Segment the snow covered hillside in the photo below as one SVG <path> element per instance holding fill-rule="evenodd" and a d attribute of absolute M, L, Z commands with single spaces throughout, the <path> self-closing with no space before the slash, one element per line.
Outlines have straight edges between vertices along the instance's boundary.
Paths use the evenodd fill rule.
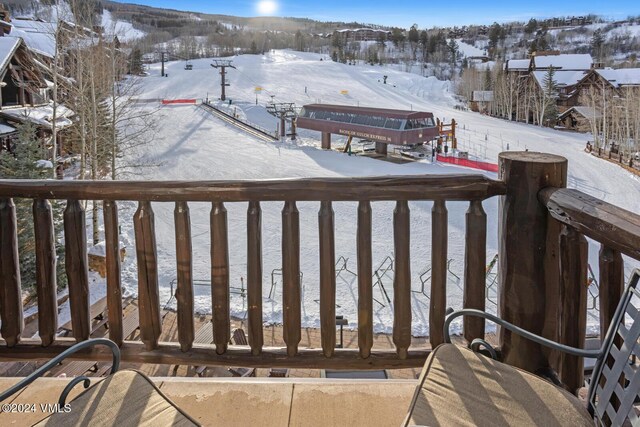
<path fill-rule="evenodd" d="M 124 43 L 136 40 L 144 37 L 146 33 L 133 27 L 131 23 L 119 20 L 114 20 L 112 14 L 108 10 L 104 9 L 103 11 L 101 25 L 108 34 L 116 35 L 120 41 Z"/>
<path fill-rule="evenodd" d="M 229 69 L 230 86 L 227 92 L 238 115 L 274 130 L 276 120 L 267 114 L 264 105 L 273 98 L 276 102 L 294 102 L 299 106 L 315 102 L 420 110 L 429 111 L 448 122 L 453 117 L 461 125 L 459 148 L 494 162 L 501 151 L 526 149 L 563 155 L 569 159 L 569 186 L 636 212 L 640 211 L 640 180 L 617 166 L 595 158 L 583 152 L 588 136 L 503 121 L 473 113 L 456 110 L 449 83 L 377 66 L 350 66 L 332 62 L 322 55 L 284 51 L 273 51 L 263 56 L 247 55 L 233 58 L 237 70 Z M 140 171 L 140 179 L 171 180 L 215 180 L 458 173 L 478 173 L 468 169 L 423 162 L 402 165 L 319 150 L 319 135 L 308 131 L 295 143 L 264 143 L 220 121 L 197 105 L 162 108 L 155 141 L 147 147 L 143 157 L 160 166 Z M 219 98 L 219 72 L 211 68 L 209 60 L 192 61 L 193 71 L 186 71 L 184 62 L 168 63 L 168 77 L 160 77 L 160 64 L 151 65 L 150 76 L 143 78 L 140 99 Z M 303 273 L 303 325 L 319 326 L 318 283 L 318 203 L 300 203 L 301 269 Z M 281 279 L 274 270 L 281 268 L 281 203 L 264 203 L 263 208 L 264 296 L 265 322 L 281 322 Z M 447 305 L 458 309 L 462 302 L 462 272 L 464 256 L 464 217 L 468 203 L 449 203 L 449 258 L 451 262 Z M 411 261 L 413 290 L 421 287 L 419 276 L 430 264 L 431 202 L 411 202 Z M 169 298 L 171 282 L 175 279 L 174 205 L 155 203 L 161 293 L 165 301 Z M 246 204 L 228 204 L 231 287 L 239 287 L 246 274 Z M 207 281 L 210 276 L 210 204 L 191 204 L 195 278 Z M 348 268 L 356 272 L 356 203 L 334 203 L 336 223 L 336 257 L 348 258 Z M 373 203 L 374 238 L 373 255 L 375 269 L 393 252 L 393 203 Z M 122 203 L 121 222 L 128 255 L 124 265 L 124 284 L 134 294 L 137 287 L 132 221 L 136 205 Z M 337 314 L 345 316 L 353 327 L 357 318 L 357 278 L 345 270 L 337 279 Z M 422 335 L 428 332 L 428 298 L 416 292 L 413 296 L 413 333 Z M 376 331 L 392 331 L 392 308 L 376 287 L 373 294 L 377 300 L 374 317 Z M 497 202 L 496 197 L 483 203 L 488 215 L 488 259 L 497 253 Z M 201 312 L 211 311 L 211 295 L 208 286 L 196 286 L 196 307 Z M 247 302 L 235 293 L 232 297 L 233 315 L 244 317 Z M 383 277 L 384 286 L 392 301 L 392 276 Z M 596 269 L 598 247 L 592 243 L 590 263 Z M 273 299 L 268 299 L 273 278 L 276 283 Z M 256 107 L 256 86 L 263 88 Z M 388 75 L 388 85 L 382 83 L 382 75 Z"/>

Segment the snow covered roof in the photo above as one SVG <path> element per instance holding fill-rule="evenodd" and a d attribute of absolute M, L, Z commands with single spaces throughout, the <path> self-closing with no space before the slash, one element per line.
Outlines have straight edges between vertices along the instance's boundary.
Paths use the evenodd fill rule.
<path fill-rule="evenodd" d="M 508 71 L 528 71 L 531 61 L 528 59 L 521 59 L 519 60 L 509 60 L 506 65 Z"/>
<path fill-rule="evenodd" d="M 576 85 L 580 81 L 587 75 L 587 71 L 567 71 L 559 70 L 554 72 L 554 82 L 559 88 Z M 544 79 L 548 72 L 546 71 L 533 71 L 533 74 L 538 84 L 543 87 L 544 83 Z"/>
<path fill-rule="evenodd" d="M 601 118 L 601 114 L 599 110 L 590 107 L 582 106 L 575 106 L 570 108 L 559 116 L 561 119 L 569 115 L 574 112 L 586 118 L 586 119 Z"/>
<path fill-rule="evenodd" d="M 48 129 L 52 129 L 52 123 L 53 111 L 52 104 L 33 107 L 7 108 L 0 110 L 0 115 L 21 122 L 28 121 L 37 125 Z M 73 111 L 62 105 L 58 105 L 57 111 L 56 124 L 56 129 L 63 129 L 73 124 L 70 118 L 76 114 Z"/>
<path fill-rule="evenodd" d="M 14 127 L 4 124 L 0 124 L 0 136 L 2 136 L 16 132 L 16 130 Z"/>
<path fill-rule="evenodd" d="M 555 55 L 533 56 L 533 68 L 537 70 L 544 69 L 551 67 L 564 70 L 571 70 L 575 71 L 580 70 L 588 70 L 592 68 L 593 62 L 591 55 L 587 54 L 563 54 L 559 55 Z"/>
<path fill-rule="evenodd" d="M 18 37 L 22 38 L 29 49 L 46 56 L 51 57 L 55 57 L 55 23 L 51 23 L 32 20 L 23 20 L 17 19 L 11 22 L 13 27 L 10 34 L 13 37 Z"/>
<path fill-rule="evenodd" d="M 19 38 L 9 37 L 0 37 L 0 71 L 4 70 L 8 65 L 11 59 L 16 51 L 20 45 L 21 41 Z"/>
<path fill-rule="evenodd" d="M 623 86 L 640 86 L 640 68 L 630 68 L 628 69 L 603 69 L 595 70 L 600 76 L 610 82 L 613 86 L 617 88 Z"/>
<path fill-rule="evenodd" d="M 338 33 L 355 32 L 360 32 L 367 31 L 385 33 L 390 33 L 390 31 L 378 29 L 366 28 L 359 28 L 355 29 L 345 29 L 337 30 Z"/>

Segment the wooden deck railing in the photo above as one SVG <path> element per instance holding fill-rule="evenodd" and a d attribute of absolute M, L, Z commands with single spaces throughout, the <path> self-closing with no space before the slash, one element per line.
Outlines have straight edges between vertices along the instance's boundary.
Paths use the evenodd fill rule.
<path fill-rule="evenodd" d="M 579 191 L 569 189 L 547 188 L 540 192 L 539 197 L 541 203 L 548 208 L 551 220 L 559 226 L 560 231 L 549 244 L 557 247 L 560 254 L 559 264 L 560 274 L 559 281 L 560 299 L 558 316 L 561 322 L 557 338 L 564 344 L 580 347 L 584 344 L 586 331 L 588 246 L 585 236 L 601 244 L 599 255 L 599 283 L 600 335 L 605 336 L 624 290 L 624 267 L 622 254 L 636 260 L 640 260 L 640 216 L 595 198 Z M 582 361 L 573 356 L 563 356 L 558 367 L 563 382 L 575 390 L 583 384 Z"/>
<path fill-rule="evenodd" d="M 385 177 L 216 182 L 146 182 L 0 181 L 0 299 L 1 333 L 6 345 L 0 346 L 0 360 L 48 359 L 73 344 L 73 340 L 56 337 L 57 323 L 54 238 L 50 199 L 68 200 L 64 216 L 66 259 L 74 338 L 78 341 L 88 339 L 90 323 L 85 219 L 81 200 L 104 200 L 109 337 L 121 346 L 124 362 L 230 366 L 357 369 L 421 367 L 429 351 L 411 348 L 410 201 L 433 200 L 431 248 L 430 345 L 442 344 L 447 290 L 448 201 L 467 201 L 463 306 L 467 308 L 484 309 L 487 218 L 481 201 L 499 195 L 499 313 L 502 318 L 532 332 L 576 347 L 584 344 L 586 321 L 587 236 L 602 243 L 600 270 L 600 298 L 602 331 L 606 330 L 623 289 L 622 253 L 640 260 L 640 217 L 566 187 L 568 162 L 564 158 L 547 154 L 509 152 L 500 155 L 500 181 L 476 175 Z M 333 201 L 357 202 L 358 349 L 335 349 L 335 246 Z M 396 201 L 393 219 L 395 261 L 393 342 L 396 350 L 373 349 L 372 216 L 377 201 Z M 263 202 L 283 203 L 282 218 L 283 325 L 284 348 L 265 347 L 263 338 L 261 211 Z M 319 231 L 321 349 L 298 348 L 301 340 L 300 226 L 297 202 L 320 201 L 318 217 Z M 193 267 L 189 202 L 211 202 L 211 253 L 214 345 L 194 344 Z M 247 283 L 249 347 L 230 346 L 229 253 L 226 204 L 247 201 Z M 153 202 L 175 203 L 178 343 L 159 342 L 161 326 Z M 22 313 L 15 198 L 33 199 L 37 241 L 37 283 L 40 340 L 21 339 Z M 138 209 L 133 218 L 138 266 L 140 341 L 123 341 L 121 280 L 118 241 L 118 201 L 138 201 Z M 506 362 L 534 372 L 543 367 L 556 368 L 564 382 L 574 388 L 581 384 L 582 371 L 579 359 L 562 357 L 503 330 L 499 335 L 501 355 Z M 484 337 L 484 321 L 470 318 L 463 325 L 466 340 Z M 109 360 L 110 355 L 98 349 L 75 356 L 92 360 Z"/>
<path fill-rule="evenodd" d="M 80 341 L 88 339 L 90 332 L 89 296 L 85 217 L 80 201 L 104 199 L 109 337 L 123 347 L 123 360 L 135 362 L 250 366 L 255 367 L 281 366 L 315 368 L 395 368 L 421 366 L 428 352 L 411 349 L 410 209 L 409 200 L 433 200 L 433 270 L 430 313 L 432 346 L 441 344 L 446 307 L 447 238 L 447 201 L 469 201 L 467 239 L 465 307 L 484 308 L 484 267 L 486 256 L 486 216 L 482 207 L 482 200 L 505 193 L 505 183 L 480 176 L 461 175 L 457 176 L 425 176 L 224 182 L 146 182 L 0 181 L 0 227 L 2 286 L 2 335 L 8 346 L 0 350 L 0 358 L 49 358 L 73 342 L 55 337 L 57 325 L 54 236 L 50 199 L 67 200 L 64 221 L 67 271 L 74 339 Z M 358 350 L 335 349 L 335 308 L 336 300 L 334 214 L 332 204 L 336 201 L 358 201 L 357 257 L 358 261 Z M 393 221 L 395 258 L 393 343 L 396 351 L 373 349 L 372 238 L 372 212 L 377 201 L 396 201 Z M 282 202 L 283 338 L 287 348 L 268 348 L 263 345 L 261 218 L 262 202 Z M 301 349 L 301 300 L 299 215 L 296 202 L 319 201 L 321 350 Z M 211 254 L 214 346 L 194 344 L 194 315 L 191 234 L 188 202 L 211 202 Z M 33 199 L 39 245 L 37 253 L 40 341 L 21 340 L 22 324 L 14 198 Z M 229 347 L 230 323 L 229 253 L 226 203 L 249 202 L 247 217 L 247 280 L 249 348 Z M 160 343 L 161 323 L 154 214 L 151 202 L 175 202 L 178 343 Z M 133 217 L 138 268 L 138 293 L 141 342 L 123 342 L 121 279 L 118 242 L 118 201 L 138 201 L 138 209 Z M 484 336 L 484 322 L 467 324 L 467 338 Z M 107 358 L 97 350 L 78 357 Z"/>

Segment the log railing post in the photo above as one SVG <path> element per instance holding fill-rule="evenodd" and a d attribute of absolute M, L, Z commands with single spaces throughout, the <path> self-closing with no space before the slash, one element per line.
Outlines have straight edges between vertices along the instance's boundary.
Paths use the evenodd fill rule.
<path fill-rule="evenodd" d="M 58 326 L 57 281 L 57 259 L 55 245 L 55 235 L 52 208 L 49 200 L 37 199 L 33 202 L 34 226 L 34 237 L 36 248 L 36 278 L 38 302 L 38 327 L 42 345 L 46 347 L 53 343 Z"/>
<path fill-rule="evenodd" d="M 185 202 L 177 202 L 174 211 L 176 243 L 177 282 L 175 294 L 177 305 L 178 338 L 183 352 L 189 351 L 192 347 L 195 335 L 194 322 L 193 268 L 192 245 L 190 215 L 188 204 Z"/>
<path fill-rule="evenodd" d="M 121 346 L 125 337 L 123 335 L 123 317 L 121 275 L 121 266 L 119 238 L 119 227 L 117 205 L 116 201 L 104 201 L 103 206 L 103 210 L 105 230 L 107 289 L 107 297 L 109 328 L 109 338 L 118 345 Z"/>
<path fill-rule="evenodd" d="M 325 357 L 333 357 L 336 342 L 336 313 L 335 309 L 336 295 L 335 254 L 334 221 L 334 213 L 331 201 L 322 201 L 319 213 L 319 234 L 320 240 L 319 244 L 320 256 L 320 309 L 321 331 L 321 343 Z"/>
<path fill-rule="evenodd" d="M 446 292 L 447 270 L 448 236 L 448 212 L 444 200 L 435 200 L 432 210 L 432 268 L 429 315 L 429 335 L 431 347 L 434 349 L 444 342 L 443 330 L 446 313 Z"/>
<path fill-rule="evenodd" d="M 587 290 L 588 246 L 586 238 L 575 230 L 569 227 L 564 226 L 560 236 L 561 271 L 560 292 L 560 324 L 559 343 L 578 348 L 584 348 L 586 332 Z M 583 386 L 583 359 L 563 353 L 561 357 L 560 374 L 561 382 L 569 387 L 570 391 L 575 392 Z"/>
<path fill-rule="evenodd" d="M 500 176 L 507 186 L 506 195 L 501 196 L 499 211 L 499 314 L 505 320 L 536 334 L 544 334 L 546 314 L 546 299 L 560 297 L 547 290 L 545 270 L 548 212 L 547 208 L 538 201 L 538 193 L 545 187 L 566 187 L 567 177 L 567 160 L 559 156 L 530 152 L 506 152 L 499 155 Z M 541 368 L 549 366 L 548 352 L 544 351 L 541 346 L 502 329 L 499 335 L 503 356 L 506 363 L 534 372 Z"/>
<path fill-rule="evenodd" d="M 23 314 L 21 290 L 21 282 L 19 261 L 17 227 L 16 208 L 12 199 L 0 199 L 0 296 L 1 334 L 9 347 L 13 347 L 19 342 L 23 327 Z"/>
<path fill-rule="evenodd" d="M 604 337 L 606 334 L 614 316 L 615 311 L 624 292 L 624 265 L 621 253 L 602 244 L 599 255 L 599 284 L 600 328 L 600 336 Z"/>
<path fill-rule="evenodd" d="M 229 264 L 228 241 L 227 211 L 222 202 L 214 202 L 211 214 L 211 235 L 212 299 L 214 342 L 216 346 L 216 353 L 220 355 L 226 353 L 230 339 L 230 313 Z"/>
<path fill-rule="evenodd" d="M 475 309 L 484 311 L 486 294 L 485 286 L 486 274 L 485 268 L 486 260 L 486 249 L 487 217 L 480 199 L 470 202 L 470 207 L 466 214 L 466 229 L 463 306 L 466 309 Z M 463 327 L 465 339 L 470 343 L 477 338 L 484 339 L 485 325 L 484 319 L 479 318 L 465 317 Z"/>
<path fill-rule="evenodd" d="M 89 339 L 91 330 L 89 285 L 85 211 L 78 200 L 68 200 L 64 215 L 65 245 L 65 264 L 68 283 L 73 335 L 77 341 L 83 341 Z"/>
<path fill-rule="evenodd" d="M 372 216 L 371 203 L 368 201 L 360 201 L 358 211 L 357 239 L 358 277 L 358 338 L 359 352 L 361 357 L 366 359 L 370 356 L 373 345 L 373 326 L 372 259 Z"/>
<path fill-rule="evenodd" d="M 409 206 L 407 201 L 398 201 L 394 213 L 394 249 L 395 257 L 394 292 L 394 316 L 393 339 L 399 359 L 406 359 L 411 342 L 411 322 L 412 318 L 411 301 L 410 245 L 410 213 Z"/>
<path fill-rule="evenodd" d="M 248 337 L 252 352 L 256 356 L 261 354 L 264 341 L 263 329 L 262 286 L 263 263 L 262 258 L 262 215 L 260 203 L 256 202 L 250 202 L 247 215 L 247 289 L 248 311 Z"/>
<path fill-rule="evenodd" d="M 156 244 L 154 215 L 150 201 L 141 201 L 134 217 L 134 225 L 138 271 L 138 295 L 140 330 L 140 336 L 147 350 L 155 350 L 158 346 L 158 342 L 161 332 L 161 322 L 158 280 L 157 249 Z"/>
<path fill-rule="evenodd" d="M 291 357 L 295 356 L 298 352 L 298 346 L 301 339 L 301 308 L 300 255 L 299 212 L 294 201 L 286 201 L 282 213 L 282 252 L 283 274 L 283 337 L 287 347 L 287 354 Z"/>

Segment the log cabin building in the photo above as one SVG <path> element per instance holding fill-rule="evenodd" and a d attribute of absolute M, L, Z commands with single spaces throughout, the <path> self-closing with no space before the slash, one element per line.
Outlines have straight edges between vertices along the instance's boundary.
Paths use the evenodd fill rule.
<path fill-rule="evenodd" d="M 590 54 L 561 54 L 557 51 L 535 52 L 529 59 L 519 59 L 506 61 L 504 70 L 507 75 L 515 75 L 518 82 L 517 87 L 519 99 L 529 100 L 541 97 L 544 93 L 544 81 L 549 69 L 554 69 L 554 83 L 558 90 L 556 104 L 560 114 L 579 104 L 579 85 L 596 65 Z M 528 123 L 534 123 L 536 114 L 529 102 L 515 103 L 517 111 L 513 111 L 511 116 L 521 118 Z"/>
<path fill-rule="evenodd" d="M 11 150 L 17 139 L 17 128 L 26 121 L 35 125 L 39 138 L 47 145 L 54 128 L 61 130 L 72 125 L 71 119 L 73 112 L 62 105 L 58 105 L 56 124 L 52 122 L 53 108 L 50 102 L 50 92 L 52 85 L 46 78 L 33 53 L 22 38 L 3 35 L 0 39 L 0 150 Z M 60 134 L 58 149 L 58 155 L 62 154 L 64 137 Z"/>

